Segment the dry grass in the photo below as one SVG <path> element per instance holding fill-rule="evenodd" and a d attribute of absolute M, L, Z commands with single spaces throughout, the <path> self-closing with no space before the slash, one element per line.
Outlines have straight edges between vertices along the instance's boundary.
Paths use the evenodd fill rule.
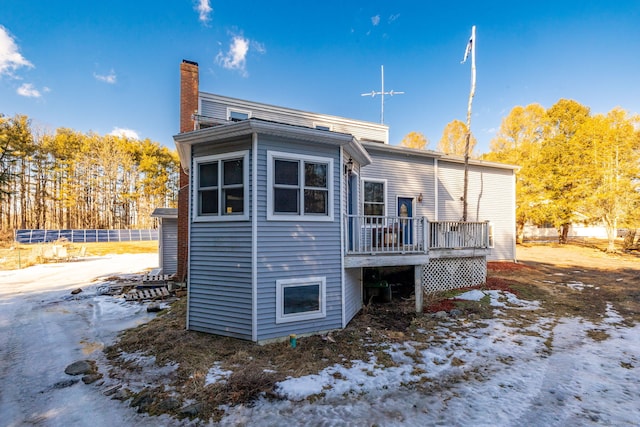
<path fill-rule="evenodd" d="M 463 321 L 438 320 L 429 315 L 417 315 L 414 311 L 414 299 L 394 299 L 393 303 L 365 306 L 344 330 L 335 331 L 328 337 L 317 336 L 299 337 L 297 348 L 291 348 L 287 341 L 260 346 L 249 342 L 185 330 L 186 299 L 178 301 L 168 310 L 149 323 L 123 333 L 118 343 L 104 350 L 112 365 L 111 376 L 125 380 L 128 370 L 135 370 L 136 366 L 124 362 L 120 354 L 141 352 L 156 358 L 158 364 L 177 363 L 179 367 L 171 379 L 174 400 L 179 395 L 179 404 L 168 409 L 164 403 L 170 394 L 160 385 L 153 390 L 153 401 L 148 410 L 151 414 L 165 412 L 181 417 L 194 415 L 182 413 L 180 408 L 193 401 L 198 403 L 198 418 L 218 420 L 223 414 L 220 405 L 249 404 L 259 396 L 278 399 L 276 383 L 288 377 L 298 377 L 315 373 L 335 364 L 350 366 L 353 360 L 369 360 L 374 356 L 378 366 L 395 366 L 385 348 L 392 344 L 411 340 L 414 348 L 437 345 L 448 338 L 432 333 L 444 322 L 451 332 L 463 329 L 487 327 L 483 320 L 493 316 L 493 310 L 486 301 L 466 302 L 451 300 L 456 292 L 447 292 L 425 299 L 426 311 L 457 308 Z M 638 259 L 606 256 L 600 260 L 602 269 L 595 265 L 593 260 L 579 257 L 585 254 L 584 247 L 561 249 L 571 264 L 554 265 L 556 252 L 544 258 L 549 262 L 503 263 L 490 263 L 485 288 L 507 290 L 523 299 L 540 301 L 542 309 L 534 311 L 504 311 L 500 316 L 511 326 L 527 334 L 527 329 L 541 317 L 556 319 L 567 316 L 579 316 L 597 323 L 606 317 L 607 303 L 611 304 L 629 322 L 640 321 L 640 293 L 637 289 L 640 269 L 629 268 L 624 262 L 633 262 Z M 226 380 L 205 386 L 205 379 L 212 366 L 233 372 Z M 564 284 L 571 279 L 594 285 L 578 292 Z M 588 335 L 595 340 L 607 340 L 607 336 L 596 328 Z M 553 351 L 553 333 L 545 342 L 549 352 Z"/>
<path fill-rule="evenodd" d="M 142 352 L 155 357 L 158 365 L 177 362 L 179 366 L 171 384 L 181 394 L 183 401 L 196 400 L 200 403 L 200 416 L 205 419 L 221 416 L 218 406 L 225 404 L 249 403 L 261 395 L 278 398 L 274 388 L 276 383 L 290 377 L 298 377 L 315 373 L 334 364 L 349 364 L 351 360 L 369 360 L 373 355 L 372 350 L 367 344 L 405 340 L 416 314 L 410 311 L 411 303 L 370 307 L 363 313 L 356 317 L 346 329 L 334 332 L 328 336 L 298 337 L 296 348 L 291 348 L 288 342 L 280 342 L 262 345 L 236 339 L 185 330 L 186 302 L 184 298 L 172 304 L 171 309 L 146 324 L 124 332 L 118 343 L 104 350 L 114 367 L 109 375 L 118 378 L 124 371 L 137 369 L 119 357 L 123 352 L 128 353 Z M 216 364 L 222 369 L 234 372 L 226 381 L 205 386 L 205 379 L 210 368 Z M 150 412 L 157 411 L 165 395 L 162 386 L 155 389 L 156 397 L 155 404 L 151 406 Z M 377 350 L 378 364 L 389 366 L 394 364 L 386 353 Z M 176 408 L 172 413 L 179 416 Z"/>
<path fill-rule="evenodd" d="M 153 253 L 158 251 L 158 241 L 111 242 L 105 243 L 101 242 L 79 243 L 70 243 L 65 241 L 63 242 L 54 242 L 66 247 L 70 257 L 79 256 L 82 246 L 86 247 L 86 256 L 101 256 L 111 254 L 122 254 Z M 39 244 L 20 244 L 13 241 L 10 242 L 4 241 L 0 245 L 0 270 L 9 270 L 29 267 L 43 262 L 41 255 L 45 247 L 53 245 L 54 243 Z"/>

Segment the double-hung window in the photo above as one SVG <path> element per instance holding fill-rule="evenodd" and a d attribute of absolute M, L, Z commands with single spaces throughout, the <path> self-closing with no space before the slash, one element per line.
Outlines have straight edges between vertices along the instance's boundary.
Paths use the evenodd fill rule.
<path fill-rule="evenodd" d="M 229 220 L 248 219 L 248 151 L 244 151 L 196 158 L 194 163 L 194 221 L 206 221 Z"/>
<path fill-rule="evenodd" d="M 385 216 L 386 185 L 385 181 L 364 180 L 363 184 L 364 216 Z"/>
<path fill-rule="evenodd" d="M 295 220 L 324 221 L 333 219 L 332 186 L 333 159 L 302 155 L 293 155 L 289 153 L 268 152 L 268 220 Z"/>

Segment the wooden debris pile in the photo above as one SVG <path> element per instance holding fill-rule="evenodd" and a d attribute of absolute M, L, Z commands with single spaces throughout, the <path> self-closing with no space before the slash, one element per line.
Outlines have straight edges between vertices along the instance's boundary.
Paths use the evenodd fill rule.
<path fill-rule="evenodd" d="M 186 288 L 181 284 L 174 282 L 175 275 L 156 275 L 146 274 L 137 279 L 121 279 L 117 278 L 112 282 L 103 286 L 100 290 L 100 294 L 115 296 L 121 296 L 127 301 L 162 300 L 173 296 L 178 297 L 186 296 Z"/>

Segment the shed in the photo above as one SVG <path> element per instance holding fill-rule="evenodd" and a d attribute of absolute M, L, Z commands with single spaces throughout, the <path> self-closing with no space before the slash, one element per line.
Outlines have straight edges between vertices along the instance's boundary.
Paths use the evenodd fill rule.
<path fill-rule="evenodd" d="M 153 212 L 151 216 L 155 218 L 159 218 L 159 246 L 158 250 L 159 256 L 159 265 L 162 274 L 166 274 L 171 275 L 176 273 L 177 269 L 177 241 L 178 219 L 178 208 L 156 208 Z"/>

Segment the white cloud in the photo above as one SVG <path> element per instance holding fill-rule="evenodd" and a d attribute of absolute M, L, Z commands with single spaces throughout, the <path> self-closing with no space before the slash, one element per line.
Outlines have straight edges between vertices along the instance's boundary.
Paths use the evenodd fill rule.
<path fill-rule="evenodd" d="M 20 54 L 18 46 L 16 44 L 14 39 L 5 27 L 0 24 L 0 77 L 3 75 L 7 75 L 13 77 L 13 71 L 14 71 L 22 67 L 33 68 L 34 65 Z"/>
<path fill-rule="evenodd" d="M 35 88 L 32 83 L 24 83 L 18 88 L 16 92 L 20 95 L 26 97 L 40 98 L 42 96 L 41 95 L 40 91 Z"/>
<path fill-rule="evenodd" d="M 96 80 L 104 82 L 110 84 L 115 84 L 117 81 L 117 77 L 114 70 L 111 70 L 109 74 L 105 75 L 100 75 L 94 72 L 93 76 Z"/>
<path fill-rule="evenodd" d="M 109 135 L 131 139 L 140 140 L 139 135 L 135 130 L 116 127 L 115 127 Z"/>
<path fill-rule="evenodd" d="M 266 49 L 263 43 L 262 43 L 255 41 L 251 41 L 250 44 L 251 48 L 261 54 L 265 54 L 266 53 Z"/>
<path fill-rule="evenodd" d="M 390 15 L 388 19 L 388 23 L 390 24 L 396 21 L 400 16 L 399 12 L 398 14 L 394 14 Z"/>
<path fill-rule="evenodd" d="M 380 21 L 380 15 L 376 15 L 372 17 L 371 16 L 371 21 L 373 26 L 375 26 L 379 25 Z"/>
<path fill-rule="evenodd" d="M 256 51 L 258 53 L 262 54 L 266 53 L 266 47 L 261 43 L 244 38 L 242 35 L 234 35 L 226 53 L 219 52 L 215 59 L 216 63 L 226 69 L 239 71 L 244 78 L 248 76 L 246 65 L 247 56 L 250 50 Z"/>
<path fill-rule="evenodd" d="M 203 23 L 207 23 L 210 19 L 210 15 L 213 11 L 210 5 L 210 0 L 198 0 L 195 8 L 199 15 L 199 20 Z"/>

